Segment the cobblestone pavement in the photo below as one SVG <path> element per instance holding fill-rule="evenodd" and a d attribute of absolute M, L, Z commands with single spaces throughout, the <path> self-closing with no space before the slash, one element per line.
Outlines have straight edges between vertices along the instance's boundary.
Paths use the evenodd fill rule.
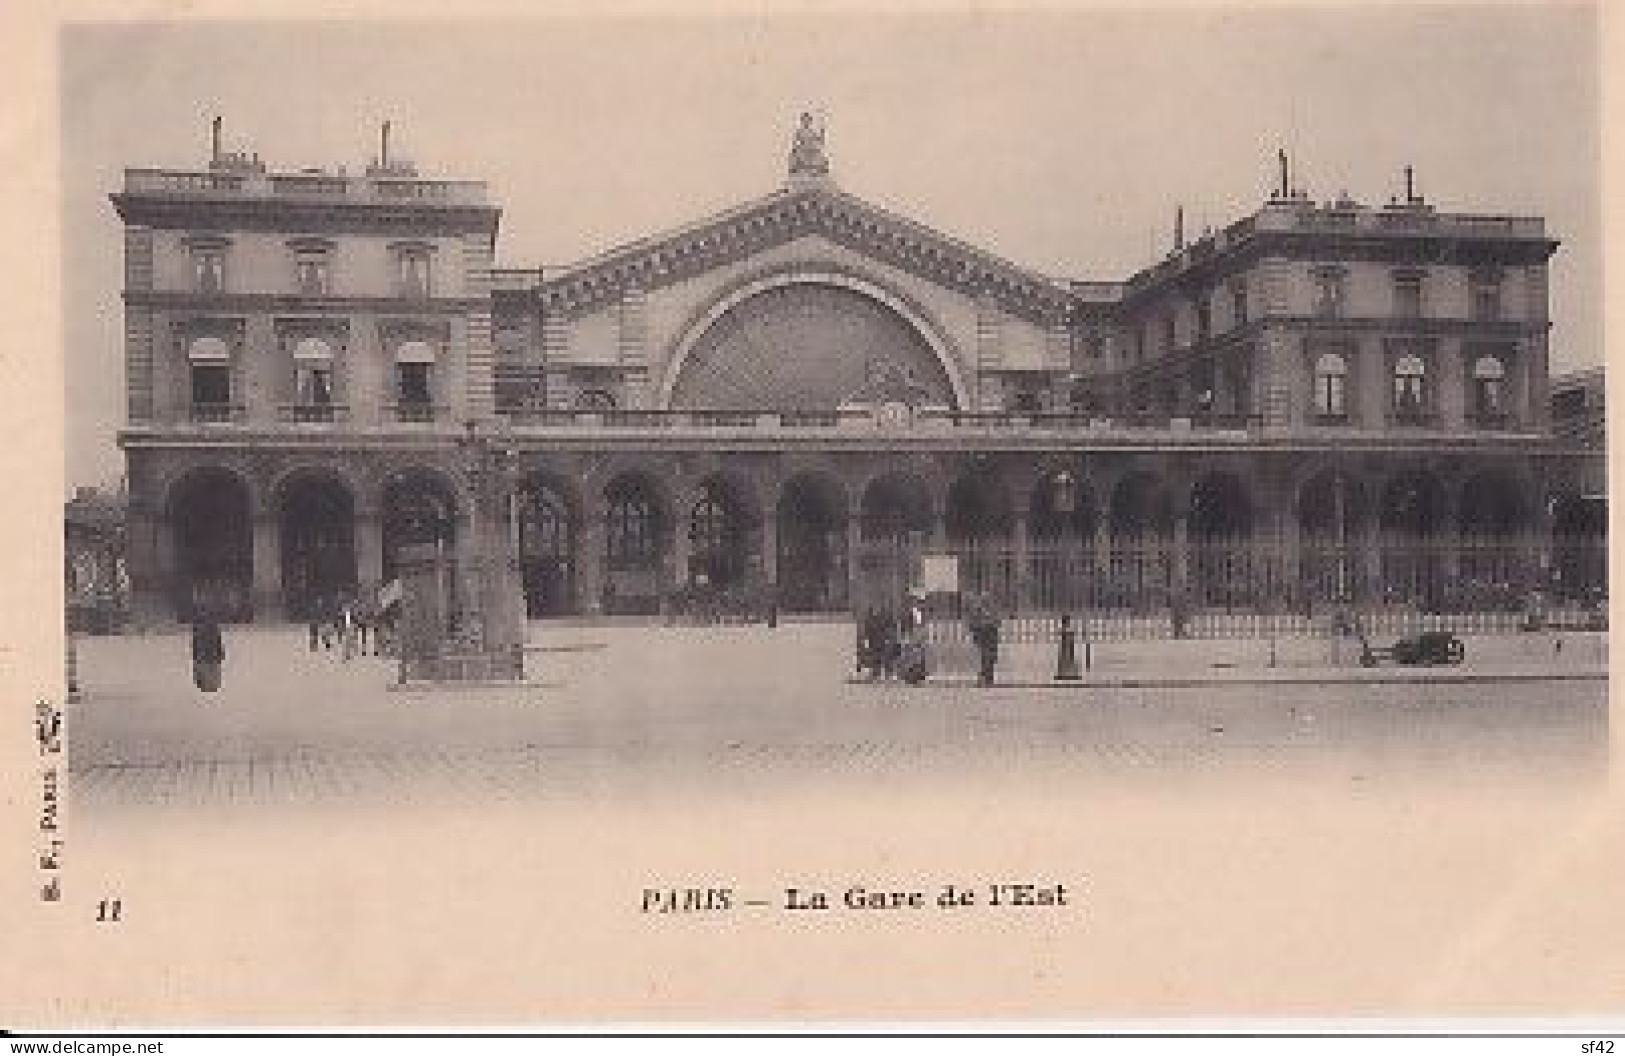
<path fill-rule="evenodd" d="M 1242 777 L 1372 781 L 1423 776 L 1464 782 L 1516 773 L 1552 781 L 1602 775 L 1608 752 L 1606 682 L 1553 667 L 1553 677 L 1382 683 L 1334 677 L 1319 685 L 1244 683 L 1225 670 L 1207 685 L 1046 689 L 871 685 L 850 680 L 850 629 L 836 625 L 798 624 L 777 628 L 532 627 L 531 685 L 427 690 L 393 688 L 390 660 L 308 652 L 302 630 L 228 630 L 225 688 L 212 696 L 192 688 L 184 635 L 86 639 L 79 654 L 83 698 L 68 717 L 74 804 L 90 809 L 478 798 L 483 801 L 582 796 L 651 797 L 717 790 L 762 794 L 812 780 L 888 788 L 923 778 L 1033 779 L 1052 769 L 1057 777 L 1156 783 Z M 1143 658 L 1157 671 L 1192 670 L 1192 655 Z M 1042 656 L 1011 661 L 1037 669 Z"/>

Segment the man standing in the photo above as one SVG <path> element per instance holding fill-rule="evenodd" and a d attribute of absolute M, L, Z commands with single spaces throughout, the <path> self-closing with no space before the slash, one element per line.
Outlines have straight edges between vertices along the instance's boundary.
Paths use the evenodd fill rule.
<path fill-rule="evenodd" d="M 191 647 L 195 686 L 203 692 L 213 693 L 220 689 L 223 662 L 225 655 L 222 637 L 218 623 L 209 614 L 198 615 L 193 625 Z"/>
<path fill-rule="evenodd" d="M 998 616 L 989 597 L 982 592 L 972 592 L 967 599 L 966 621 L 969 632 L 978 654 L 979 664 L 978 683 L 983 686 L 993 685 L 998 655 L 1000 629 Z"/>

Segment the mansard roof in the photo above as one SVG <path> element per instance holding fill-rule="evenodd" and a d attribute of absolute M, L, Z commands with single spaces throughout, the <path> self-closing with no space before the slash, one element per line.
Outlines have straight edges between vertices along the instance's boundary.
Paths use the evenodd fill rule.
<path fill-rule="evenodd" d="M 805 235 L 818 234 L 864 255 L 974 297 L 989 296 L 1013 314 L 1044 325 L 1063 321 L 1070 296 L 1065 284 L 829 185 L 785 188 L 676 229 L 636 240 L 550 274 L 537 289 L 545 307 L 572 312 L 584 311 L 618 299 L 626 289 L 651 290 L 730 263 Z"/>

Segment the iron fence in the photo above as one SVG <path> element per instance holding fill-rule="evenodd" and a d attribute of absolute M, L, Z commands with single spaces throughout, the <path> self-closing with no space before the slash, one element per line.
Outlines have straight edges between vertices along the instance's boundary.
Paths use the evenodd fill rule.
<path fill-rule="evenodd" d="M 964 599 L 970 591 L 984 594 L 1002 614 L 1002 639 L 1013 643 L 1058 641 L 1061 616 L 1068 615 L 1081 640 L 1116 641 L 1164 638 L 1312 637 L 1355 633 L 1405 635 L 1431 630 L 1493 634 L 1534 629 L 1606 630 L 1605 544 L 1598 542 L 1583 555 L 1568 554 L 1566 580 L 1557 554 L 1543 563 L 1531 547 L 1496 538 L 1417 541 L 1376 540 L 1366 545 L 1305 540 L 1293 547 L 1254 539 L 1202 541 L 1177 549 L 1164 539 L 1102 546 L 1030 546 L 1024 554 L 1004 545 L 962 545 L 948 548 L 959 560 L 959 592 L 930 599 L 931 632 L 942 645 L 962 639 Z M 872 555 L 862 566 L 883 593 L 900 599 L 919 557 L 911 551 L 886 563 Z M 1592 577 L 1585 587 L 1575 582 L 1582 574 Z"/>

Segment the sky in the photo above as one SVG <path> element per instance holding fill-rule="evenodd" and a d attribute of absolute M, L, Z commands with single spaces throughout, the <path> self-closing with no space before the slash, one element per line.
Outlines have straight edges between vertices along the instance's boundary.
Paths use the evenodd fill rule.
<path fill-rule="evenodd" d="M 203 167 L 212 116 L 223 117 L 227 148 L 257 151 L 274 169 L 362 167 L 376 151 L 379 122 L 393 121 L 393 152 L 414 158 L 424 175 L 485 179 L 503 212 L 497 259 L 508 267 L 568 263 L 618 243 L 696 219 L 779 187 L 796 115 L 810 109 L 825 117 L 834 176 L 843 189 L 1050 275 L 1119 280 L 1168 251 L 1177 205 L 1191 235 L 1254 211 L 1274 184 L 1277 148 L 1291 151 L 1299 185 L 1319 200 L 1343 193 L 1378 206 L 1400 190 L 1404 164 L 1415 166 L 1418 190 L 1441 210 L 1543 216 L 1563 245 L 1552 265 L 1554 371 L 1603 361 L 1599 43 L 1592 9 L 1549 5 L 1484 8 L 1073 10 L 892 15 L 539 18 L 497 20 L 111 23 L 71 25 L 59 37 L 67 484 L 107 484 L 122 472 L 114 435 L 124 419 L 120 225 L 107 199 L 127 167 Z"/>

